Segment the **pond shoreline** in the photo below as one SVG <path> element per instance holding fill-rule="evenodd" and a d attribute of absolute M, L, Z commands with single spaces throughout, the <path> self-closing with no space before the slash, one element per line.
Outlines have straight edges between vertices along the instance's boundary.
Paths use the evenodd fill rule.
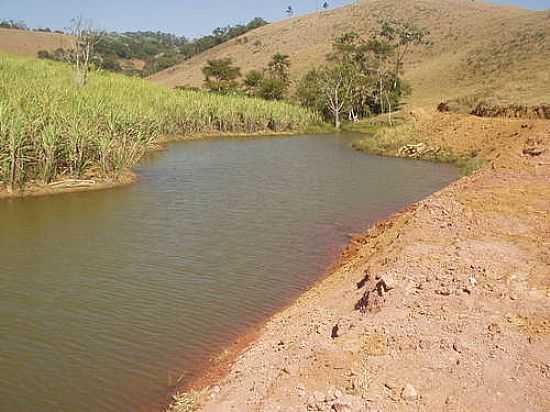
<path fill-rule="evenodd" d="M 272 410 L 358 410 L 362 408 L 411 410 L 424 409 L 499 409 L 511 404 L 520 409 L 536 407 L 542 410 L 550 406 L 550 385 L 541 380 L 539 371 L 545 368 L 542 359 L 550 353 L 545 336 L 550 334 L 550 309 L 545 301 L 550 295 L 550 285 L 543 274 L 550 265 L 545 249 L 550 245 L 550 151 L 550 123 L 542 121 L 475 119 L 467 116 L 432 114 L 415 122 L 415 127 L 429 145 L 442 147 L 459 156 L 475 151 L 486 164 L 484 168 L 376 224 L 357 242 L 351 242 L 347 249 L 353 251 L 295 301 L 278 312 L 255 330 L 249 344 L 238 345 L 213 379 L 197 380 L 189 386 L 190 392 L 176 396 L 170 411 Z M 512 383 L 502 377 L 519 367 L 522 371 Z M 529 146 L 534 144 L 543 155 L 532 156 Z M 486 391 L 498 391 L 501 397 L 486 397 Z"/>
<path fill-rule="evenodd" d="M 53 196 L 54 195 L 71 193 L 104 190 L 127 186 L 135 183 L 139 178 L 132 170 L 126 169 L 121 174 L 119 178 L 107 178 L 91 176 L 81 179 L 77 179 L 73 177 L 67 177 L 67 179 L 57 180 L 49 184 L 37 183 L 28 184 L 24 187 L 10 192 L 0 184 L 0 201 L 11 199 L 17 199 L 33 197 Z M 163 136 L 152 146 L 145 152 L 143 156 L 152 153 L 166 150 L 168 144 L 173 143 L 218 138 L 246 137 L 255 138 L 259 137 L 288 136 L 294 136 L 309 133 L 309 129 L 305 131 L 278 132 L 272 131 L 266 131 L 243 135 L 242 133 L 224 133 L 218 132 L 206 133 L 202 133 L 186 136 Z M 328 133 L 329 129 L 324 129 L 320 128 L 313 131 L 317 134 Z M 81 183 L 81 186 L 75 187 L 70 187 L 71 182 Z M 67 181 L 67 186 L 62 185 Z"/>
<path fill-rule="evenodd" d="M 322 285 L 333 274 L 353 261 L 360 251 L 361 245 L 368 241 L 369 233 L 362 234 L 351 234 L 349 242 L 341 248 L 337 255 L 317 279 L 305 290 L 296 296 L 288 298 L 287 302 L 265 319 L 249 327 L 236 339 L 231 342 L 220 352 L 199 368 L 201 371 L 191 375 L 184 384 L 175 384 L 162 404 L 161 411 L 174 409 L 174 401 L 181 398 L 181 394 L 197 393 L 221 381 L 242 354 L 257 341 L 263 331 L 272 319 L 282 314 L 293 307 L 296 302 Z M 383 227 L 397 217 L 407 213 L 415 206 L 409 205 L 401 210 L 379 220 L 371 226 L 376 227 Z"/>

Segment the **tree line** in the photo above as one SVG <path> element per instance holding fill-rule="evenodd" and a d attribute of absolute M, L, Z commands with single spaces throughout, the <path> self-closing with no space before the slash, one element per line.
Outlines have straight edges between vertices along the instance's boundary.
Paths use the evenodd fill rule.
<path fill-rule="evenodd" d="M 53 30 L 47 27 L 41 28 L 36 28 L 32 29 L 26 25 L 24 21 L 17 21 L 9 19 L 0 19 L 0 28 L 7 29 L 19 30 L 40 32 L 55 33 L 64 34 L 64 32 L 60 30 Z"/>
<path fill-rule="evenodd" d="M 345 32 L 335 38 L 325 64 L 311 70 L 293 84 L 289 74 L 291 63 L 289 55 L 275 53 L 265 68 L 248 72 L 243 78 L 240 67 L 234 65 L 232 58 L 210 59 L 202 69 L 205 88 L 212 93 L 240 95 L 270 100 L 288 100 L 319 112 L 338 129 L 345 117 L 353 121 L 376 114 L 388 113 L 391 122 L 391 113 L 398 109 L 402 100 L 410 91 L 410 87 L 402 78 L 402 70 L 405 59 L 413 46 L 430 46 L 429 33 L 411 23 L 388 18 L 379 21 L 379 28 L 365 36 L 352 32 Z M 95 66 L 101 67 L 102 60 L 101 49 L 105 34 L 94 29 L 92 24 L 78 17 L 73 22 L 70 34 L 75 38 L 75 49 L 68 51 L 60 51 L 56 59 L 63 59 L 74 66 L 78 85 L 85 86 L 89 71 Z M 158 34 L 158 40 L 168 45 L 177 46 L 181 40 L 177 36 Z M 222 38 L 233 35 L 230 28 L 215 30 L 215 35 Z"/>
<path fill-rule="evenodd" d="M 327 57 L 327 63 L 311 70 L 295 83 L 294 94 L 290 96 L 291 83 L 289 75 L 289 69 L 291 64 L 289 56 L 279 53 L 273 55 L 268 65 L 261 70 L 252 70 L 245 75 L 241 82 L 237 80 L 242 77 L 241 69 L 233 64 L 233 60 L 229 57 L 209 60 L 202 70 L 205 77 L 204 85 L 209 91 L 224 94 L 243 94 L 268 100 L 279 100 L 288 99 L 319 112 L 328 120 L 334 122 L 335 127 L 339 128 L 344 117 L 353 121 L 376 114 L 387 113 L 391 117 L 391 113 L 398 109 L 402 100 L 410 91 L 410 87 L 402 78 L 403 65 L 406 57 L 413 46 L 430 46 L 429 33 L 411 23 L 389 18 L 379 21 L 379 29 L 366 36 L 361 36 L 355 32 L 342 33 L 334 40 L 331 53 Z"/>
<path fill-rule="evenodd" d="M 287 98 L 288 89 L 290 85 L 289 74 L 290 61 L 289 56 L 281 53 L 276 53 L 271 59 L 268 65 L 262 70 L 253 70 L 247 73 L 240 83 L 238 79 L 242 77 L 241 68 L 234 66 L 232 58 L 212 59 L 207 61 L 207 65 L 201 69 L 205 77 L 204 85 L 206 89 L 214 93 L 227 94 L 242 94 L 251 97 L 255 97 L 262 98 L 266 100 L 282 100 Z"/>
<path fill-rule="evenodd" d="M 104 32 L 98 29 L 94 30 L 101 35 L 94 48 L 94 64 L 102 69 L 125 74 L 146 77 L 170 67 L 177 65 L 183 61 L 225 42 L 242 35 L 250 31 L 268 24 L 267 20 L 257 17 L 246 24 L 230 25 L 214 29 L 211 34 L 194 39 L 162 32 L 144 31 L 118 33 L 114 32 Z M 62 61 L 66 61 L 73 51 L 61 49 L 53 51 L 42 50 L 38 53 L 40 58 Z M 140 60 L 144 62 L 143 68 L 121 63 L 122 61 Z M 29 30 L 23 22 L 15 23 L 16 29 Z M 72 34 L 73 22 L 70 27 L 65 30 L 65 34 Z M 40 31 L 52 31 L 49 29 L 40 29 Z"/>

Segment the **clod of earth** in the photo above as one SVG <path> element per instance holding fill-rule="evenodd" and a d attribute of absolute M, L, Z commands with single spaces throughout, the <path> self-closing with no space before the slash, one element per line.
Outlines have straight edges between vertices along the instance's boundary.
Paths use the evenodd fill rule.
<path fill-rule="evenodd" d="M 337 324 L 334 326 L 333 327 L 331 333 L 331 338 L 334 339 L 338 337 L 339 337 L 339 325 Z"/>
<path fill-rule="evenodd" d="M 544 149 L 540 147 L 528 147 L 524 149 L 523 150 L 523 154 L 526 155 L 533 157 L 539 156 L 543 154 L 544 153 Z"/>
<path fill-rule="evenodd" d="M 355 309 L 360 311 L 361 313 L 376 312 L 380 310 L 385 301 L 385 294 L 393 289 L 388 286 L 384 279 L 377 278 L 372 279 L 371 275 L 365 270 L 365 278 L 357 283 L 358 287 L 366 286 L 366 290 L 363 296 L 355 305 Z"/>
<path fill-rule="evenodd" d="M 418 398 L 418 394 L 416 390 L 411 384 L 407 384 L 403 389 L 401 395 L 401 396 L 403 400 L 412 402 L 417 400 Z"/>
<path fill-rule="evenodd" d="M 438 148 L 430 147 L 423 143 L 416 144 L 408 144 L 403 146 L 399 149 L 398 154 L 400 157 L 404 157 L 413 158 L 430 155 L 436 154 L 441 150 Z"/>

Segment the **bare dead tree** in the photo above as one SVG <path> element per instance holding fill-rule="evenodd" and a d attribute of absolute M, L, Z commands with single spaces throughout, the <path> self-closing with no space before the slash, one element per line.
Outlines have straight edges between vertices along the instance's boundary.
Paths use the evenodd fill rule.
<path fill-rule="evenodd" d="M 70 53 L 69 58 L 75 69 L 77 86 L 81 87 L 85 86 L 88 80 L 88 77 L 93 60 L 95 48 L 105 33 L 96 28 L 91 20 L 85 20 L 82 16 L 78 16 L 71 21 L 70 32 L 74 39 L 74 50 Z"/>
<path fill-rule="evenodd" d="M 324 68 L 321 73 L 320 80 L 320 86 L 328 104 L 328 107 L 334 118 L 335 126 L 338 130 L 341 125 L 341 114 L 349 103 L 351 93 L 353 84 L 353 79 L 348 69 L 345 65 L 335 65 L 337 66 Z"/>

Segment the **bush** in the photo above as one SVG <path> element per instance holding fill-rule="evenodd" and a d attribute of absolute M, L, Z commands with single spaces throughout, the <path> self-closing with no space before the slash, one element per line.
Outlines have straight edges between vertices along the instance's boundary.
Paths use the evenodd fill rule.
<path fill-rule="evenodd" d="M 39 59 L 49 59 L 51 58 L 50 53 L 46 50 L 40 50 L 37 55 Z"/>
<path fill-rule="evenodd" d="M 263 79 L 259 85 L 258 96 L 266 100 L 282 100 L 285 98 L 287 90 L 287 85 L 284 80 L 273 78 L 267 78 Z"/>

